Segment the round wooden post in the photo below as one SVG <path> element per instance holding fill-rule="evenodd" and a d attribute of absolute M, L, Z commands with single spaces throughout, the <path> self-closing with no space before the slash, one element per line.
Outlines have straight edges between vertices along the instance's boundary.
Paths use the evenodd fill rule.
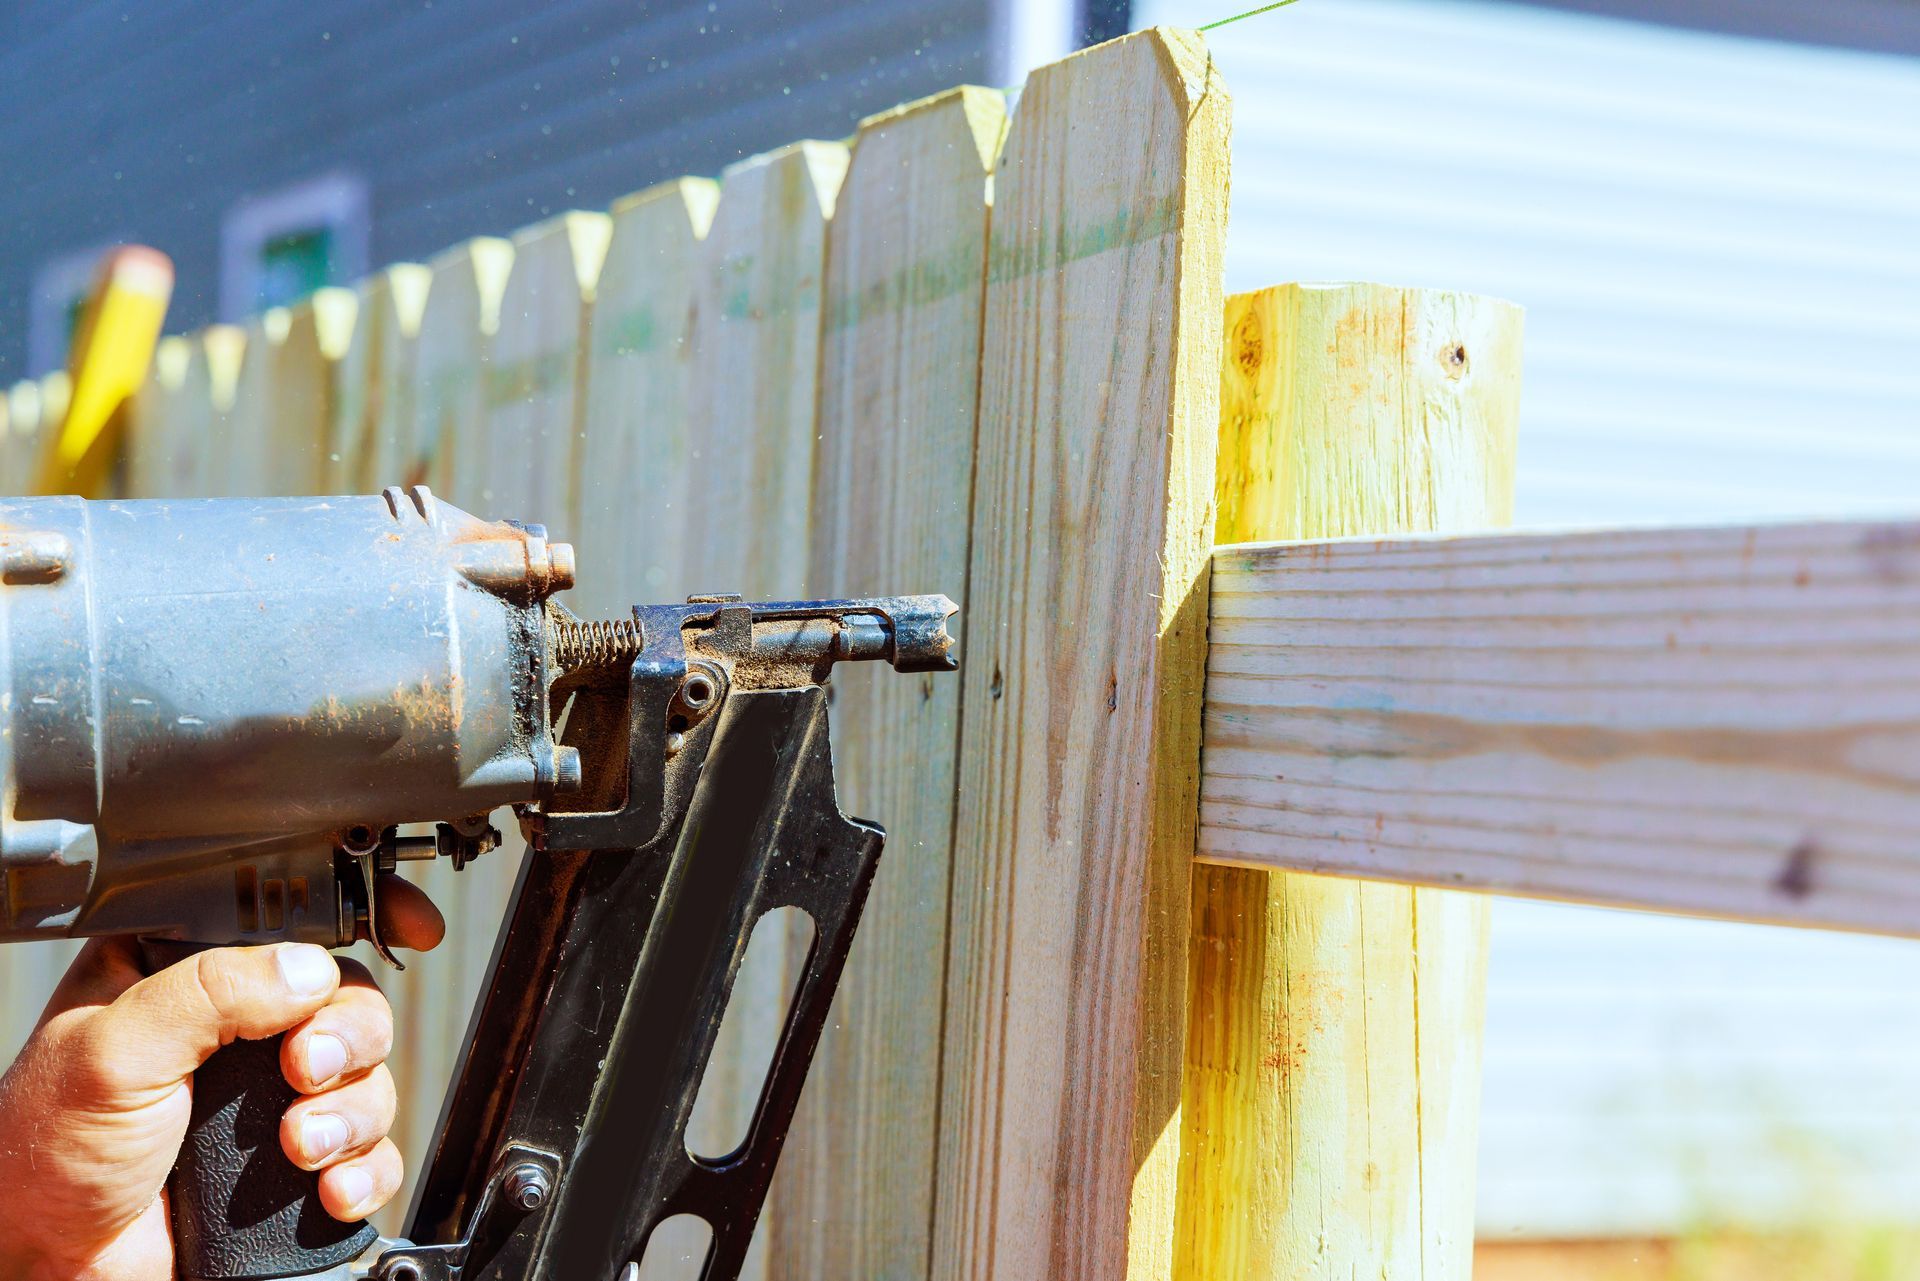
<path fill-rule="evenodd" d="M 1486 942 L 1485 899 L 1453 892 L 1239 868 L 1195 866 L 1176 1276 L 1259 1281 L 1469 1278 Z M 1506 302 L 1458 294 L 1367 285 L 1283 286 L 1228 300 L 1218 481 L 1218 543 L 1482 529 L 1510 522 L 1523 314 Z"/>

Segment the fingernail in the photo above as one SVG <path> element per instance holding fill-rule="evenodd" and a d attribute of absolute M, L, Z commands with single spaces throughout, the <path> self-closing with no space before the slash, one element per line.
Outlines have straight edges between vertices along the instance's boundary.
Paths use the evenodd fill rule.
<path fill-rule="evenodd" d="M 341 1117 L 331 1114 L 322 1113 L 305 1116 L 300 1123 L 299 1136 L 300 1149 L 307 1160 L 317 1162 L 332 1154 L 346 1143 L 349 1135 L 348 1127 Z"/>
<path fill-rule="evenodd" d="M 332 957 L 321 947 L 310 944 L 291 944 L 278 949 L 277 960 L 284 981 L 290 990 L 298 995 L 306 996 L 317 995 L 328 991 L 337 978 L 338 968 Z"/>
<path fill-rule="evenodd" d="M 358 1208 L 372 1196 L 374 1190 L 372 1177 L 357 1166 L 336 1167 L 334 1177 L 335 1189 L 349 1209 Z"/>
<path fill-rule="evenodd" d="M 347 1052 L 343 1042 L 331 1034 L 317 1033 L 309 1037 L 306 1052 L 307 1067 L 310 1079 L 317 1083 L 327 1081 L 342 1071 L 347 1063 Z"/>

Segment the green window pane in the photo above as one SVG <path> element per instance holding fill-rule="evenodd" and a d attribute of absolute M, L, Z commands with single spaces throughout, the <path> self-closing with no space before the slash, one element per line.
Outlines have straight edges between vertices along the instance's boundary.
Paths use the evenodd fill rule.
<path fill-rule="evenodd" d="M 290 304 L 332 282 L 332 230 L 324 227 L 293 232 L 270 239 L 262 246 L 255 305 L 262 309 Z"/>

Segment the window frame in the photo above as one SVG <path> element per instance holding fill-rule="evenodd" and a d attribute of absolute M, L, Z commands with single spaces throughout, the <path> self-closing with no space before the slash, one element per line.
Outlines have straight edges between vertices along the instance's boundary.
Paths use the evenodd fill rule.
<path fill-rule="evenodd" d="M 91 292 L 101 261 L 110 251 L 129 242 L 125 237 L 116 237 L 47 258 L 34 272 L 29 295 L 27 377 L 38 378 L 67 366 L 71 335 L 65 323 L 74 298 L 83 299 Z"/>
<path fill-rule="evenodd" d="M 370 232 L 370 196 L 367 181 L 358 174 L 336 170 L 260 193 L 251 194 L 235 202 L 221 218 L 220 238 L 219 319 L 237 323 L 254 313 L 264 248 L 272 241 L 323 227 L 331 234 L 330 248 L 336 279 L 326 283 L 347 283 L 358 279 L 368 272 Z"/>

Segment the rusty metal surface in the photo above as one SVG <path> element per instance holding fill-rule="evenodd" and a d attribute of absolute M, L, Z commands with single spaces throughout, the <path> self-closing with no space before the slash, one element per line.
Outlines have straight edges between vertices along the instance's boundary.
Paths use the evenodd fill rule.
<path fill-rule="evenodd" d="M 571 580 L 572 552 L 534 528 L 479 520 L 417 488 L 358 498 L 178 501 L 18 500 L 0 504 L 0 687 L 6 694 L 0 760 L 13 802 L 0 824 L 0 939 L 137 931 L 218 943 L 299 939 L 333 945 L 353 939 L 334 859 L 345 829 L 468 816 L 541 796 L 563 775 L 544 716 L 544 596 Z"/>

